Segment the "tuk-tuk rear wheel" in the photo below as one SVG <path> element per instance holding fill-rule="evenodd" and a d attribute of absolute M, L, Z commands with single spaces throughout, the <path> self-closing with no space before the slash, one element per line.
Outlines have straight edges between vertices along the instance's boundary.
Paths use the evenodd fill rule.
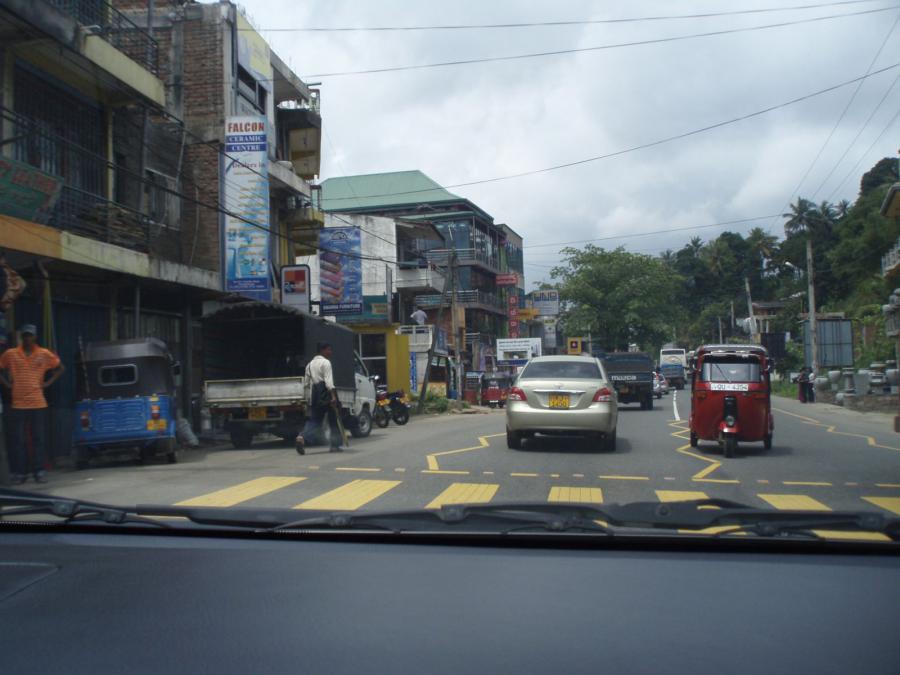
<path fill-rule="evenodd" d="M 698 438 L 696 434 L 692 432 L 690 434 L 690 446 L 693 447 L 698 447 Z"/>
<path fill-rule="evenodd" d="M 735 438 L 731 437 L 727 437 L 724 441 L 724 456 L 727 458 L 731 458 L 735 456 L 737 449 L 737 442 Z"/>
<path fill-rule="evenodd" d="M 772 447 L 772 434 L 768 434 L 764 439 L 764 448 L 769 451 Z"/>

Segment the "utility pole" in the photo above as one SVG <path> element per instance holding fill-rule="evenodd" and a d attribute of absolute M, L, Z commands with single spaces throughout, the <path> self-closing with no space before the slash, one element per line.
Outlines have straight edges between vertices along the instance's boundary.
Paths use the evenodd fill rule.
<path fill-rule="evenodd" d="M 722 321 L 721 317 L 717 317 L 718 329 L 718 333 L 719 343 L 722 344 L 723 342 L 723 334 Z"/>
<path fill-rule="evenodd" d="M 814 378 L 818 373 L 818 344 L 817 325 L 814 282 L 813 253 L 812 242 L 810 233 L 807 233 L 806 249 L 807 261 L 808 301 L 809 308 L 808 317 L 808 321 L 810 337 L 811 359 L 812 374 Z"/>
<path fill-rule="evenodd" d="M 744 279 L 747 299 L 749 323 L 751 338 L 752 342 L 757 331 L 756 330 L 756 321 L 753 312 L 751 292 L 749 283 L 749 279 L 746 275 Z"/>
<path fill-rule="evenodd" d="M 424 406 L 430 375 L 437 337 L 437 332 L 440 328 L 441 320 L 443 315 L 444 299 L 448 291 L 450 284 L 449 273 L 445 278 L 443 287 L 439 301 L 439 305 L 432 335 L 431 343 L 427 355 L 427 361 L 422 384 L 417 405 L 417 413 L 420 414 L 424 411 Z M 451 266 L 448 273 L 452 268 Z"/>
<path fill-rule="evenodd" d="M 451 279 L 451 323 L 454 340 L 454 346 L 456 354 L 456 362 L 455 367 L 457 383 L 456 394 L 456 399 L 461 401 L 463 384 L 462 373 L 462 349 L 464 340 L 460 339 L 459 331 L 457 305 L 458 287 L 456 275 L 456 269 L 457 255 L 455 247 L 450 253 L 449 268 L 449 272 Z"/>

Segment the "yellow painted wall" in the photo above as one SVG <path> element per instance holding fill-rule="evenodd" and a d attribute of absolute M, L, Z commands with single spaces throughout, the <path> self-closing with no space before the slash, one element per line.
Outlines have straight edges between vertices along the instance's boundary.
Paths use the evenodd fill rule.
<path fill-rule="evenodd" d="M 409 340 L 407 335 L 396 335 L 396 326 L 355 325 L 350 326 L 357 334 L 385 334 L 386 356 L 387 388 L 391 391 L 402 389 L 410 394 L 410 359 Z"/>

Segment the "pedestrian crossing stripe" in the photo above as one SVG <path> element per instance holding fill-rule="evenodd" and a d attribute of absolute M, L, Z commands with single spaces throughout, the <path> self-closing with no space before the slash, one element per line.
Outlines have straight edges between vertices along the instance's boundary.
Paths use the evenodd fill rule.
<path fill-rule="evenodd" d="M 900 515 L 900 498 L 880 497 L 862 497 L 862 499 L 891 512 L 897 515 Z"/>
<path fill-rule="evenodd" d="M 832 511 L 826 504 L 806 495 L 758 494 L 759 497 L 779 510 L 789 510 L 796 509 L 812 511 Z M 828 539 L 860 540 L 869 541 L 892 541 L 885 535 L 873 532 L 857 532 L 822 530 L 817 529 L 812 532 L 821 537 Z"/>
<path fill-rule="evenodd" d="M 555 486 L 550 489 L 547 501 L 551 503 L 592 503 L 599 504 L 603 503 L 602 489 L 598 488 L 572 487 Z"/>
<path fill-rule="evenodd" d="M 196 497 L 177 502 L 175 506 L 214 507 L 229 507 L 261 496 L 305 480 L 305 477 L 291 476 L 263 476 L 229 487 Z"/>
<path fill-rule="evenodd" d="M 370 480 L 358 479 L 292 507 L 296 509 L 315 510 L 346 510 L 350 511 L 358 509 L 381 496 L 390 490 L 400 485 L 402 481 L 388 480 Z"/>
<path fill-rule="evenodd" d="M 428 504 L 425 508 L 432 509 L 439 508 L 446 504 L 489 503 L 499 489 L 499 484 L 459 483 L 453 483 Z"/>

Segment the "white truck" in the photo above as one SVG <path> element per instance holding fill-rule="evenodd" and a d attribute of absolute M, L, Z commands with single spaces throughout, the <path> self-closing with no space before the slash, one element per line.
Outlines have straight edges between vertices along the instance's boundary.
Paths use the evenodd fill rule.
<path fill-rule="evenodd" d="M 203 334 L 204 402 L 213 417 L 214 425 L 224 427 L 236 448 L 248 448 L 257 434 L 271 433 L 291 443 L 306 422 L 311 386 L 304 374 L 307 363 L 315 356 L 319 342 L 329 342 L 333 350 L 332 362 L 335 384 L 345 427 L 356 437 L 368 436 L 371 431 L 376 396 L 374 383 L 353 348 L 355 334 L 347 328 L 281 304 L 247 301 L 223 306 L 203 317 Z"/>

